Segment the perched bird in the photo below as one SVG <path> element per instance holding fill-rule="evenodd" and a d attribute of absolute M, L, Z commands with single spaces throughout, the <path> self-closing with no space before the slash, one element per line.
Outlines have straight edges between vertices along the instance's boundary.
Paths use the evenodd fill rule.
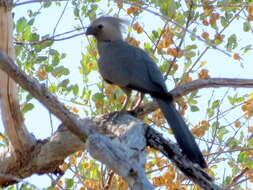
<path fill-rule="evenodd" d="M 202 154 L 193 136 L 186 125 L 184 121 L 173 105 L 173 99 L 171 94 L 169 94 L 161 73 L 158 67 L 146 52 L 139 48 L 133 46 L 123 40 L 121 29 L 126 20 L 108 16 L 103 16 L 93 21 L 86 31 L 86 35 L 92 35 L 96 38 L 98 51 L 100 56 L 98 63 L 99 71 L 105 81 L 111 84 L 117 85 L 126 93 L 127 97 L 123 108 L 125 108 L 129 100 L 132 90 L 136 90 L 142 93 L 148 93 L 156 101 L 170 126 L 180 147 L 186 155 L 191 161 L 199 164 L 203 168 L 207 167 Z"/>

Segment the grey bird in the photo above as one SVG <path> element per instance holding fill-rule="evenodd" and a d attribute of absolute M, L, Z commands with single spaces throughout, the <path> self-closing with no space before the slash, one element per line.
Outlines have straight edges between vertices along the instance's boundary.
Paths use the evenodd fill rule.
<path fill-rule="evenodd" d="M 206 163 L 200 150 L 193 136 L 186 125 L 184 121 L 173 105 L 173 100 L 172 96 L 168 91 L 159 68 L 145 51 L 139 48 L 133 46 L 123 40 L 121 28 L 126 21 L 115 17 L 103 16 L 93 21 L 86 31 L 86 35 L 92 35 L 96 38 L 98 51 L 100 56 L 98 62 L 99 71 L 103 79 L 109 83 L 117 85 L 127 94 L 127 97 L 123 108 L 125 108 L 129 100 L 132 90 L 136 90 L 142 93 L 150 94 L 153 99 L 157 102 L 162 112 L 170 126 L 181 149 L 192 162 L 197 163 L 203 168 L 207 167 Z"/>

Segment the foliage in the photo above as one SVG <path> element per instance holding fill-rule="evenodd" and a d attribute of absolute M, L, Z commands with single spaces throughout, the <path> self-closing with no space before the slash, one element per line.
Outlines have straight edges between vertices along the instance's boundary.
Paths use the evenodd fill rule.
<path fill-rule="evenodd" d="M 28 5 L 21 5 L 27 10 L 27 14 L 15 19 L 15 47 L 18 65 L 28 74 L 46 85 L 51 92 L 61 99 L 68 100 L 64 102 L 72 112 L 77 114 L 81 117 L 92 115 L 108 113 L 120 109 L 125 97 L 123 92 L 117 87 L 104 83 L 96 73 L 98 69 L 96 63 L 98 56 L 94 39 L 84 39 L 85 48 L 75 50 L 81 52 L 79 63 L 68 64 L 65 60 L 69 57 L 74 56 L 66 52 L 62 52 L 61 48 L 66 40 L 65 36 L 70 34 L 70 40 L 74 39 L 75 35 L 71 36 L 72 32 L 83 32 L 83 27 L 87 26 L 90 21 L 102 14 L 107 14 L 124 17 L 130 20 L 130 25 L 126 32 L 126 40 L 133 45 L 144 48 L 159 66 L 165 77 L 167 84 L 172 88 L 192 81 L 196 79 L 207 79 L 211 77 L 218 77 L 225 72 L 225 76 L 244 76 L 244 67 L 248 68 L 251 63 L 247 62 L 249 53 L 252 53 L 252 41 L 243 41 L 241 35 L 252 36 L 253 6 L 250 1 L 225 0 L 221 1 L 196 0 L 177 1 L 173 0 L 161 1 L 150 0 L 146 1 L 133 1 L 119 2 L 94 0 L 73 0 L 69 2 L 56 1 L 41 3 L 37 11 Z M 249 91 L 233 90 L 229 88 L 220 90 L 209 89 L 204 91 L 196 90 L 187 95 L 176 100 L 179 112 L 185 117 L 203 152 L 210 168 L 206 171 L 213 176 L 219 184 L 232 186 L 236 189 L 250 189 L 253 183 L 252 140 L 253 127 L 250 120 L 253 115 L 253 96 Z M 47 189 L 106 189 L 127 189 L 127 184 L 119 177 L 94 160 L 85 152 L 78 152 L 69 157 L 59 168 L 67 173 L 61 177 L 54 176 Z M 148 159 L 146 170 L 153 184 L 164 189 L 200 189 L 194 186 L 178 170 L 173 164 L 159 153 L 149 148 Z M 70 31 L 63 27 L 64 33 L 56 33 L 60 23 L 67 22 L 59 16 L 57 24 L 52 28 L 47 29 L 48 34 L 43 34 L 37 20 L 42 17 L 46 17 L 46 11 L 63 7 L 61 14 L 71 15 L 70 26 L 75 29 Z M 171 132 L 159 110 L 146 116 L 144 121 L 160 130 L 167 138 L 171 137 Z M 30 94 L 20 88 L 20 95 L 23 113 L 32 112 L 36 104 Z M 18 189 L 36 189 L 36 187 L 21 182 Z M 74 81 L 73 67 L 78 68 L 79 81 Z M 1 146 L 6 146 L 7 142 L 4 134 L 0 134 Z M 239 72 L 227 75 L 224 68 L 236 68 L 231 72 Z M 154 19 L 158 24 L 152 23 L 146 17 Z M 150 98 L 146 97 L 144 103 L 149 102 Z M 15 185 L 8 189 L 16 189 Z M 217 58 L 213 57 L 213 50 Z M 133 96 L 132 102 L 136 101 Z"/>

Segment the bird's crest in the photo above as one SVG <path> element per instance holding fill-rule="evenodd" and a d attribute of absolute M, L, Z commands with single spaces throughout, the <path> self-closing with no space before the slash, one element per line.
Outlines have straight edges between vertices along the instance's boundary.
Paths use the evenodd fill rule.
<path fill-rule="evenodd" d="M 127 20 L 120 18 L 108 16 L 103 16 L 101 17 L 100 17 L 93 21 L 94 22 L 90 25 L 97 25 L 107 23 L 112 25 L 118 29 L 120 31 L 124 30 L 125 25 L 127 25 L 130 23 Z"/>

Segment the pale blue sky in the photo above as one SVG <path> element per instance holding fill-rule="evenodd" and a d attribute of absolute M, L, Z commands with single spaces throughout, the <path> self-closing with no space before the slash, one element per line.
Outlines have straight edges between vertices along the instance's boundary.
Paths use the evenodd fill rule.
<path fill-rule="evenodd" d="M 208 68 L 212 77 L 250 78 L 252 78 L 253 68 L 253 53 L 249 54 L 243 57 L 244 68 L 241 68 L 240 63 L 235 61 L 231 58 L 226 56 L 217 50 L 210 50 L 200 61 L 208 61 L 206 68 Z M 82 80 L 78 70 L 81 52 L 86 50 L 84 48 L 87 43 L 87 38 L 85 36 L 81 36 L 64 41 L 56 42 L 53 47 L 62 53 L 67 53 L 67 57 L 61 64 L 69 68 L 71 72 L 71 81 L 80 84 Z M 51 131 L 48 111 L 38 103 L 36 103 L 36 107 L 31 111 L 25 115 L 25 121 L 29 131 L 34 134 L 38 138 L 44 138 L 50 136 Z M 58 7 L 52 6 L 50 9 L 42 10 L 42 14 L 36 19 L 36 26 L 41 35 L 48 34 L 52 34 L 55 25 L 64 6 Z M 56 31 L 56 34 L 71 30 L 79 23 L 73 19 L 71 5 L 69 5 Z M 225 34 L 229 34 L 236 33 L 238 37 L 238 41 L 246 45 L 249 44 L 253 44 L 253 37 L 252 33 L 246 33 L 242 32 L 242 27 L 239 23 L 237 20 L 229 30 L 226 30 Z M 145 16 L 140 17 L 143 24 L 145 24 L 145 28 L 148 32 L 155 28 L 161 27 L 161 23 L 158 18 L 150 14 L 145 14 Z M 14 8 L 15 20 L 23 16 L 26 16 L 27 9 L 37 10 L 40 4 L 30 4 Z M 204 118 L 206 112 L 201 112 L 191 113 L 186 113 L 186 117 L 194 124 L 199 121 L 200 118 Z M 48 177 L 39 176 L 30 181 L 38 187 L 46 187 L 48 185 Z M 211 95 L 210 90 L 201 90 L 202 97 L 199 105 L 200 108 L 207 108 L 207 101 Z M 224 89 L 215 90 L 215 95 L 217 99 L 222 97 L 227 89 L 223 88 Z M 201 42 L 195 41 L 201 52 L 206 46 Z M 107 12 L 107 7 L 102 5 L 101 5 L 100 10 L 105 13 Z M 55 118 L 54 121 L 54 129 L 56 129 L 59 123 Z M 136 35 L 136 38 L 146 40 L 142 34 L 142 36 Z M 94 75 L 94 81 L 98 81 L 99 79 L 98 75 Z M 0 121 L 0 132 L 4 132 L 3 127 Z M 249 92 L 252 90 L 247 90 L 239 89 L 240 92 Z M 84 24 L 89 24 L 88 20 L 84 20 Z M 169 88 L 171 88 L 173 84 L 168 84 Z M 234 119 L 238 117 L 236 114 L 233 119 Z M 61 4 L 65 5 L 66 1 Z M 230 92 L 234 92 L 232 88 Z"/>

